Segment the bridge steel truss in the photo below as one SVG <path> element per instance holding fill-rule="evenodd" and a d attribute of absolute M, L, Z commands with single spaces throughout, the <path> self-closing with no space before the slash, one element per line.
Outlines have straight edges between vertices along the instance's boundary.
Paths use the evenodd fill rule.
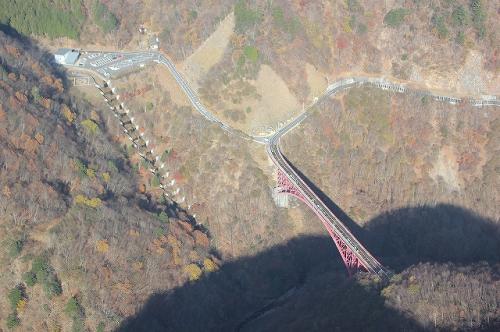
<path fill-rule="evenodd" d="M 363 265 L 363 264 L 354 253 L 346 244 L 335 232 L 328 221 L 302 194 L 293 184 L 284 173 L 281 169 L 278 168 L 277 173 L 278 193 L 285 193 L 295 197 L 306 204 L 310 208 L 313 210 L 327 230 L 330 236 L 334 242 L 340 254 L 350 276 L 360 270 L 368 271 L 367 267 Z"/>
<path fill-rule="evenodd" d="M 380 278 L 385 281 L 389 280 L 393 273 L 381 264 L 356 238 L 349 230 L 306 183 L 302 177 L 298 175 L 288 161 L 282 154 L 279 147 L 279 136 L 274 136 L 266 146 L 268 155 L 277 168 L 277 180 L 278 184 L 275 190 L 276 193 L 287 194 L 297 198 L 303 202 L 314 211 L 327 230 L 334 242 L 340 254 L 350 276 L 358 271 L 363 270 L 376 275 Z"/>

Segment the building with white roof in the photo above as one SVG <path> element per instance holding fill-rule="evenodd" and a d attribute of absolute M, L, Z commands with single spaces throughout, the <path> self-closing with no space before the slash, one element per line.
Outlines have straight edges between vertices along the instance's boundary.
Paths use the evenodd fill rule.
<path fill-rule="evenodd" d="M 54 55 L 54 56 L 56 63 L 64 65 L 74 65 L 78 59 L 78 58 L 80 54 L 78 51 L 72 49 L 64 48 L 60 48 Z"/>

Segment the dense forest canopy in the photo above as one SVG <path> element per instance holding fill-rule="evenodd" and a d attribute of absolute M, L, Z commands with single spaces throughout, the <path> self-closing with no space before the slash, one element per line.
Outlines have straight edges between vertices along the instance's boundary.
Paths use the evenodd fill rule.
<path fill-rule="evenodd" d="M 73 39 L 78 39 L 86 22 L 94 22 L 103 32 L 107 33 L 115 29 L 118 25 L 118 21 L 115 15 L 109 11 L 107 7 L 98 0 L 92 1 L 92 16 L 87 18 L 87 9 L 83 0 L 38 0 L 34 1 L 16 0 L 0 0 L 0 23 L 10 25 L 18 31 L 26 35 L 33 35 L 51 38 L 66 37 Z"/>
<path fill-rule="evenodd" d="M 139 304 L 156 289 L 173 287 L 217 268 L 214 257 L 209 254 L 209 240 L 206 235 L 193 228 L 187 216 L 174 205 L 154 199 L 149 195 L 138 190 L 134 171 L 130 164 L 126 151 L 109 137 L 105 119 L 107 107 L 94 107 L 89 102 L 70 93 L 64 74 L 47 60 L 53 57 L 34 46 L 28 38 L 9 37 L 0 30 L 0 170 L 0 306 L 0 327 L 42 330 L 72 326 L 73 331 L 103 329 L 133 313 Z"/>

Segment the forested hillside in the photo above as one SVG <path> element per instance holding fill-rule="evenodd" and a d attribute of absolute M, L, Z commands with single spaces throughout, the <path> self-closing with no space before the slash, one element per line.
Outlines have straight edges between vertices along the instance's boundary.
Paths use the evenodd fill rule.
<path fill-rule="evenodd" d="M 285 137 L 283 144 L 285 153 L 298 168 L 315 183 L 323 183 L 322 190 L 334 201 L 345 209 L 346 213 L 359 223 L 364 224 L 378 214 L 395 208 L 442 203 L 455 204 L 472 210 L 497 222 L 500 217 L 495 198 L 498 197 L 498 180 L 496 172 L 499 162 L 497 155 L 499 122 L 498 112 L 495 107 L 473 107 L 467 104 L 455 106 L 435 101 L 430 98 L 406 94 L 396 94 L 373 88 L 353 88 L 338 98 L 330 98 L 318 105 L 316 112 L 301 126 Z"/>
<path fill-rule="evenodd" d="M 60 37 L 67 37 L 73 39 L 79 39 L 82 32 L 85 26 L 96 24 L 105 34 L 117 28 L 118 22 L 114 14 L 109 11 L 107 7 L 98 0 L 58 0 L 54 1 L 42 0 L 33 1 L 17 0 L 0 0 L 0 23 L 12 26 L 16 30 L 26 35 L 45 37 L 52 39 Z"/>
<path fill-rule="evenodd" d="M 339 96 L 321 102 L 313 114 L 282 141 L 284 154 L 324 196 L 343 221 L 347 222 L 371 252 L 398 273 L 381 293 L 387 305 L 402 312 L 426 328 L 436 327 L 450 329 L 494 329 L 498 324 L 498 272 L 500 236 L 498 202 L 498 123 L 498 113 L 494 107 L 476 108 L 466 104 L 451 105 L 410 94 L 399 94 L 366 87 L 354 88 Z"/>
<path fill-rule="evenodd" d="M 55 71 L 47 61 L 50 57 L 32 45 L 29 40 L 10 37 L 0 31 L 0 261 L 2 272 L 0 276 L 0 327 L 39 330 L 109 330 L 124 317 L 133 314 L 140 303 L 157 289 L 165 290 L 216 269 L 215 257 L 209 254 L 209 242 L 205 235 L 193 228 L 188 217 L 173 205 L 159 203 L 146 194 L 140 194 L 126 154 L 111 138 L 102 119 L 102 109 L 94 109 L 87 102 L 69 95 L 62 73 Z"/>
<path fill-rule="evenodd" d="M 401 330 L 448 329 L 495 330 L 498 326 L 498 271 L 500 237 L 497 222 L 495 171 L 495 141 L 497 118 L 493 108 L 474 108 L 468 105 L 451 106 L 413 95 L 392 94 L 378 89 L 355 89 L 319 105 L 317 112 L 283 139 L 284 151 L 288 158 L 348 214 L 338 214 L 379 259 L 397 274 L 387 285 L 381 285 L 363 275 L 349 281 L 330 238 L 308 236 L 312 233 L 326 234 L 315 216 L 301 202 L 286 210 L 275 208 L 268 190 L 275 184 L 269 164 L 260 159 L 259 148 L 225 134 L 189 108 L 180 89 L 160 66 L 114 81 L 137 123 L 147 134 L 155 150 L 160 151 L 200 222 L 209 228 L 224 259 L 220 271 L 189 284 L 152 296 L 138 314 L 131 317 L 120 327 L 124 330 L 232 331 L 238 328 L 243 331 L 366 330 Z M 138 172 L 147 188 L 154 189 L 148 172 Z M 111 132 L 118 135 L 120 131 L 113 116 L 109 116 Z"/>
<path fill-rule="evenodd" d="M 151 148 L 158 152 L 193 216 L 163 197 L 159 180 L 137 154 L 120 125 L 94 87 L 69 88 L 63 73 L 50 65 L 52 56 L 37 48 L 28 38 L 0 33 L 0 329 L 67 331 L 163 331 L 180 331 L 471 330 L 500 331 L 500 258 L 498 158 L 499 120 L 497 108 L 443 104 L 422 96 L 395 94 L 372 88 L 355 88 L 319 103 L 313 115 L 281 140 L 284 153 L 369 250 L 396 274 L 386 285 L 363 273 L 349 279 L 333 242 L 311 210 L 293 199 L 289 209 L 278 208 L 271 199 L 276 175 L 263 146 L 230 136 L 196 112 L 165 67 L 147 64 L 141 70 L 112 81 Z M 50 47 L 139 49 L 139 40 L 152 37 L 138 32 L 141 25 L 160 38 L 160 49 L 167 54 L 194 87 L 209 110 L 231 125 L 251 133 L 259 126 L 272 127 L 290 118 L 321 94 L 333 79 L 360 74 L 384 76 L 465 95 L 498 94 L 498 4 L 488 0 L 362 1 L 244 0 L 232 1 L 96 0 L 0 1 L 0 27 L 10 26 Z"/>

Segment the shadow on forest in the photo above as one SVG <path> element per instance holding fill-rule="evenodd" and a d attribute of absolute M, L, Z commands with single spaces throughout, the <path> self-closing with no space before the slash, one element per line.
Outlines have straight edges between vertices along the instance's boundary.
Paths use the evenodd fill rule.
<path fill-rule="evenodd" d="M 375 317 L 379 328 L 383 326 L 399 326 L 416 327 L 415 323 L 411 322 L 395 311 L 384 307 L 383 300 L 375 290 L 365 289 L 353 279 L 348 279 L 334 246 L 328 237 L 305 237 L 292 240 L 255 256 L 225 263 L 218 272 L 206 275 L 196 282 L 188 283 L 172 291 L 152 295 L 139 313 L 122 324 L 118 331 L 251 331 L 268 330 L 267 324 L 273 325 L 278 322 L 267 320 L 274 315 L 262 315 L 267 313 L 279 314 L 281 320 L 287 323 L 282 326 L 273 326 L 273 329 L 292 331 L 293 330 L 323 330 L 329 326 L 337 326 L 341 329 L 355 330 L 367 323 L 359 321 L 359 317 Z M 300 312 L 288 304 L 297 302 L 300 307 L 306 307 L 308 312 Z M 325 316 L 320 318 L 315 315 Z"/>
<path fill-rule="evenodd" d="M 296 168 L 287 160 L 290 165 L 316 194 L 365 246 L 375 257 L 381 257 L 383 264 L 398 272 L 411 265 L 421 262 L 451 262 L 459 264 L 469 264 L 474 262 L 485 261 L 492 263 L 500 262 L 500 229 L 494 222 L 462 208 L 447 204 L 440 204 L 433 206 L 410 207 L 399 209 L 382 214 L 369 221 L 366 228 L 362 228 L 357 224 L 337 205 L 306 176 Z"/>
<path fill-rule="evenodd" d="M 261 331 L 274 330 L 293 331 L 346 330 L 350 331 L 369 330 L 396 330 L 417 331 L 422 329 L 418 324 L 395 310 L 385 306 L 378 290 L 355 279 L 347 278 L 344 268 L 333 242 L 327 237 L 306 236 L 297 238 L 256 255 L 225 263 L 218 272 L 206 275 L 199 280 L 165 293 L 161 293 L 151 296 L 140 312 L 122 324 L 119 331 L 243 331 Z M 499 262 L 499 229 L 489 221 L 461 208 L 448 205 L 439 205 L 434 207 L 419 207 L 399 209 L 373 219 L 366 230 L 361 233 L 365 246 L 390 267 L 398 271 L 418 262 L 448 262 L 466 264 L 482 261 Z"/>
<path fill-rule="evenodd" d="M 492 263 L 500 263 L 500 231 L 498 226 L 491 221 L 463 208 L 445 204 L 440 204 L 435 206 L 413 207 L 399 209 L 377 216 L 369 222 L 360 240 L 364 242 L 366 246 L 376 256 L 381 257 L 386 265 L 399 272 L 409 266 L 421 262 L 435 262 L 439 263 L 450 262 L 463 265 L 481 261 Z"/>
<path fill-rule="evenodd" d="M 23 47 L 23 52 L 27 52 L 31 53 L 34 57 L 42 62 L 50 63 L 54 63 L 53 55 L 46 50 L 41 48 L 29 37 L 18 32 L 17 30 L 10 26 L 2 23 L 0 23 L 0 31 L 6 35 L 14 39 L 19 41 L 21 46 Z M 65 74 L 63 67 L 59 66 L 51 66 L 51 73 L 62 80 L 66 89 L 70 85 Z"/>
<path fill-rule="evenodd" d="M 354 235 L 357 237 L 362 233 L 362 228 L 357 224 L 336 204 L 318 187 L 304 174 L 298 169 L 294 165 L 291 161 L 284 157 L 285 159 L 291 167 L 303 180 L 313 191 L 325 204 L 349 229 L 352 233 Z"/>

